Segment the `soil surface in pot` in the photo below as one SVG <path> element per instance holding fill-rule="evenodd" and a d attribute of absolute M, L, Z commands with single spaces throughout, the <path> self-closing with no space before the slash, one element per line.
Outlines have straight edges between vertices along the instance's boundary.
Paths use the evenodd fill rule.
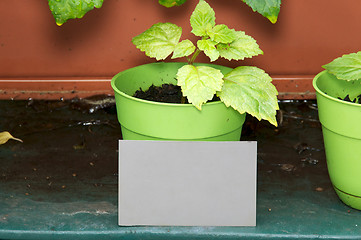
<path fill-rule="evenodd" d="M 152 85 L 149 89 L 145 91 L 141 89 L 137 90 L 133 96 L 134 97 L 146 100 L 158 102 L 171 103 L 182 103 L 182 96 L 181 87 L 176 85 L 170 84 L 163 84 L 161 87 Z M 216 96 L 214 96 L 212 100 L 208 102 L 216 101 L 221 100 Z M 188 101 L 186 98 L 184 103 L 188 103 Z"/>
<path fill-rule="evenodd" d="M 349 96 L 348 94 L 345 98 L 338 97 L 338 99 L 348 102 L 356 103 L 361 104 L 361 94 L 359 95 L 354 99 L 352 101 Z"/>

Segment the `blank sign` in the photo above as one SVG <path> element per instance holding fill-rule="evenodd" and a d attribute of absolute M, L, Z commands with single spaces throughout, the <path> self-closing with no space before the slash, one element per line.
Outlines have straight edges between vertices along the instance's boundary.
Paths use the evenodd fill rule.
<path fill-rule="evenodd" d="M 161 226 L 256 226 L 256 180 L 257 142 L 195 142 L 173 141 L 137 141 L 119 140 L 119 225 L 124 226 L 154 225 Z"/>

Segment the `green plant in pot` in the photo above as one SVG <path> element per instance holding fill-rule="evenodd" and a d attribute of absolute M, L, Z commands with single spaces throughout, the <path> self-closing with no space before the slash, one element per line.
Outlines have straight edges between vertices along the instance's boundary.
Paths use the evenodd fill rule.
<path fill-rule="evenodd" d="M 330 178 L 336 192 L 342 201 L 346 204 L 361 211 L 361 129 L 359 126 L 361 119 L 361 107 L 360 103 L 361 85 L 361 52 L 345 55 L 332 61 L 331 63 L 323 66 L 326 70 L 320 73 L 314 78 L 313 83 L 316 92 L 320 122 L 322 126 L 327 164 Z"/>
<path fill-rule="evenodd" d="M 141 34 L 133 38 L 133 43 L 148 56 L 162 61 L 172 54 L 171 59 L 186 57 L 188 63 L 180 62 L 160 62 L 142 65 L 121 72 L 112 79 L 112 86 L 115 91 L 116 103 L 119 121 L 122 127 L 123 139 L 209 140 L 222 141 L 239 140 L 246 112 L 260 120 L 264 119 L 276 126 L 276 110 L 278 110 L 277 91 L 273 84 L 270 76 L 261 69 L 253 66 L 241 66 L 234 69 L 212 64 L 196 64 L 195 60 L 202 51 L 212 62 L 221 57 L 230 60 L 243 60 L 263 53 L 254 39 L 243 32 L 234 30 L 223 24 L 216 24 L 214 11 L 204 0 L 200 0 L 190 18 L 192 33 L 200 38 L 194 45 L 189 39 L 181 40 L 182 28 L 172 23 L 157 23 Z M 138 89 L 147 90 L 151 85 L 160 86 L 164 84 L 171 84 L 178 85 L 181 89 L 182 95 L 180 103 L 163 103 L 139 99 L 132 96 Z M 219 97 L 219 101 L 209 102 L 215 96 Z"/>

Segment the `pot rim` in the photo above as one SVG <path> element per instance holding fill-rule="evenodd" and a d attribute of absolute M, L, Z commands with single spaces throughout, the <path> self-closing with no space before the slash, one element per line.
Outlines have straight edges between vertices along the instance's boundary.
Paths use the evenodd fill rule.
<path fill-rule="evenodd" d="M 325 93 L 321 90 L 319 88 L 317 85 L 317 81 L 320 77 L 322 75 L 328 73 L 328 71 L 327 70 L 323 70 L 315 76 L 312 83 L 314 88 L 318 94 L 319 94 L 328 99 L 332 101 L 338 102 L 339 103 L 348 105 L 361 107 L 361 104 L 357 103 L 348 102 L 331 96 Z M 342 81 L 341 79 L 340 81 Z"/>
<path fill-rule="evenodd" d="M 154 63 L 149 63 L 140 65 L 130 68 L 127 69 L 118 73 L 113 77 L 111 81 L 111 85 L 114 91 L 124 97 L 128 99 L 133 101 L 142 102 L 148 104 L 159 105 L 163 106 L 182 107 L 195 107 L 194 105 L 190 103 L 186 104 L 176 103 L 169 103 L 146 100 L 134 97 L 123 92 L 116 87 L 115 82 L 118 76 L 135 68 L 141 67 L 141 66 L 145 65 L 164 64 L 164 63 L 169 64 L 173 64 L 177 63 L 178 64 L 183 62 L 156 62 Z M 208 105 L 225 104 L 221 101 L 215 101 L 211 102 L 207 102 L 202 105 L 202 107 L 206 105 Z"/>

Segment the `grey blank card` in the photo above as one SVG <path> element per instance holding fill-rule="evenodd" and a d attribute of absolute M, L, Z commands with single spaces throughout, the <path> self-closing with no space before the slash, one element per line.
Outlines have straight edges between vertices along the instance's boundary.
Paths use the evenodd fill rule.
<path fill-rule="evenodd" d="M 202 142 L 168 141 L 141 141 L 119 140 L 119 225 L 124 226 L 156 225 L 161 226 L 256 226 L 256 182 L 257 142 Z"/>

